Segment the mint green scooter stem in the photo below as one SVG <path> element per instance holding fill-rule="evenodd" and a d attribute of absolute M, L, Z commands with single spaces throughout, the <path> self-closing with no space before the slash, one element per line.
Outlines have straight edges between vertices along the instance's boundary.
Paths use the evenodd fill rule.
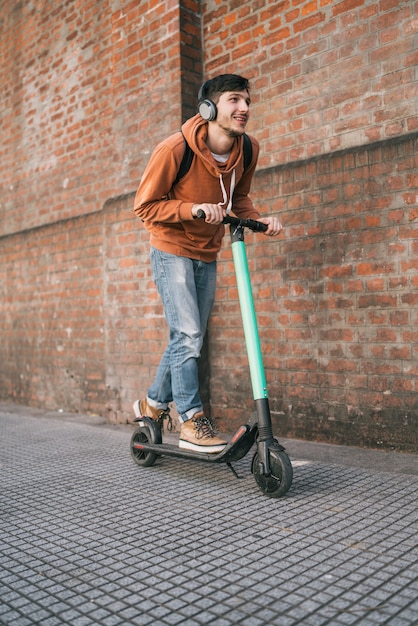
<path fill-rule="evenodd" d="M 237 280 L 237 284 L 245 339 L 248 357 L 254 400 L 256 400 L 268 397 L 266 381 L 263 363 L 253 296 L 249 272 L 247 256 L 244 241 L 239 237 L 232 236 L 232 251 Z"/>

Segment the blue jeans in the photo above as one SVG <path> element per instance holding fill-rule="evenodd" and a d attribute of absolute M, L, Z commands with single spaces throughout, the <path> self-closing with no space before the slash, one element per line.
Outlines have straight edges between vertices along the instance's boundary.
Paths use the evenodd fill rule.
<path fill-rule="evenodd" d="M 199 392 L 198 363 L 210 313 L 214 302 L 216 282 L 216 261 L 208 263 L 163 252 L 151 247 L 150 255 L 152 275 L 162 300 L 165 315 L 170 331 L 170 339 L 159 365 L 154 382 L 148 391 L 148 397 L 163 408 L 173 400 L 182 422 L 192 417 L 197 412 L 203 410 Z"/>

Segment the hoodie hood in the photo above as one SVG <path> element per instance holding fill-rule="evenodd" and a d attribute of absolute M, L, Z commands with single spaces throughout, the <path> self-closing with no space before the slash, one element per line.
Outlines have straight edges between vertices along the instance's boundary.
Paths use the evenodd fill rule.
<path fill-rule="evenodd" d="M 206 143 L 208 132 L 208 123 L 198 114 L 189 119 L 183 124 L 181 129 L 184 136 L 191 149 L 197 154 L 199 154 L 207 170 L 214 176 L 219 177 L 220 174 L 224 175 L 228 174 L 234 170 L 242 159 L 242 150 L 243 138 L 239 137 L 235 138 L 228 161 L 220 167 L 215 161 Z M 241 170 L 244 168 L 241 162 Z"/>

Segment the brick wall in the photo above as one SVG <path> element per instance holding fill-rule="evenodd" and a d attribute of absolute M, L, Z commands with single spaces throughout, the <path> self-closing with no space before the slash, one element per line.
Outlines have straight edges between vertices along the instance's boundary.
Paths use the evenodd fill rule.
<path fill-rule="evenodd" d="M 246 240 L 275 431 L 289 436 L 408 450 L 417 450 L 417 324 L 418 320 L 416 198 L 417 135 L 331 155 L 313 158 L 290 167 L 278 166 L 257 173 L 254 183 L 255 196 L 274 207 L 288 227 L 282 240 L 264 239 L 262 235 L 247 235 Z M 2 309 L 5 321 L 0 376 L 1 397 L 32 405 L 102 413 L 114 422 L 130 419 L 132 400 L 141 394 L 153 375 L 168 335 L 161 306 L 150 275 L 147 235 L 132 214 L 133 193 L 108 200 L 102 211 L 2 239 L 2 283 L 5 287 Z M 219 259 L 219 275 L 216 303 L 208 334 L 210 409 L 222 428 L 230 430 L 252 411 L 252 396 L 228 236 Z M 395 204 L 389 184 L 404 190 Z"/>
<path fill-rule="evenodd" d="M 143 167 L 157 138 L 177 130 L 181 117 L 179 7 L 168 0 L 156 2 L 92 1 L 87 2 L 63 1 L 38 3 L 34 0 L 3 3 L 0 18 L 2 91 L 1 100 L 2 112 L 0 234 L 6 234 L 99 210 L 108 198 L 131 191 L 137 185 Z"/>
<path fill-rule="evenodd" d="M 252 195 L 260 209 L 280 215 L 286 229 L 280 241 L 249 235 L 248 245 L 273 415 L 279 434 L 363 445 L 417 449 L 416 295 L 418 182 L 416 175 L 417 90 L 416 85 L 418 2 L 385 0 L 321 0 L 172 2 L 168 0 L 35 3 L 29 0 L 9 4 L 0 10 L 2 132 L 0 142 L 0 273 L 3 289 L 0 336 L 0 398 L 47 408 L 97 412 L 122 423 L 131 417 L 131 401 L 145 391 L 168 337 L 161 307 L 149 274 L 147 234 L 132 212 L 133 196 L 152 147 L 195 111 L 195 95 L 202 78 L 230 70 L 251 78 L 253 103 L 250 130 L 260 141 L 261 153 Z M 220 256 L 217 302 L 211 323 L 202 370 L 205 377 L 205 397 L 214 416 L 229 429 L 251 410 L 251 395 L 228 239 Z"/>
<path fill-rule="evenodd" d="M 305 158 L 412 132 L 418 129 L 416 68 L 418 59 L 416 40 L 418 13 L 417 1 L 410 0 L 295 0 L 247 2 L 207 0 L 203 12 L 205 68 L 209 75 L 238 69 L 252 80 L 252 129 L 262 143 L 261 168 Z"/>
<path fill-rule="evenodd" d="M 73 411 L 97 411 L 102 407 L 105 390 L 105 339 L 104 330 L 102 249 L 103 245 L 103 229 L 101 211 L 88 216 L 59 222 L 45 227 L 32 229 L 1 239 L 1 264 L 2 306 L 0 387 L 2 398 L 29 405 Z"/>
<path fill-rule="evenodd" d="M 283 239 L 263 241 L 262 236 L 250 236 L 247 244 L 273 418 L 277 429 L 295 437 L 317 438 L 343 444 L 349 441 L 379 447 L 415 450 L 418 443 L 418 341 L 417 216 L 418 179 L 416 175 L 418 134 L 331 155 L 317 157 L 288 166 L 278 166 L 257 173 L 254 188 L 257 196 L 278 210 L 286 227 Z M 214 414 L 222 423 L 251 408 L 251 392 L 248 370 L 242 350 L 243 339 L 239 314 L 235 306 L 236 298 L 229 249 L 225 247 L 222 257 L 216 307 L 210 330 L 211 344 L 211 397 Z"/>

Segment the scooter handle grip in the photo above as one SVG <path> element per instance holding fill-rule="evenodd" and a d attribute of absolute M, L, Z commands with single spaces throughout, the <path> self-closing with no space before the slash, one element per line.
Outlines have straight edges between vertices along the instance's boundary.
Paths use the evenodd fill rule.
<path fill-rule="evenodd" d="M 264 232 L 268 229 L 267 225 L 259 221 L 255 220 L 248 218 L 250 219 L 242 220 L 243 227 L 244 226 L 255 232 Z"/>
<path fill-rule="evenodd" d="M 241 219 L 233 217 L 227 215 L 222 222 L 225 224 L 231 224 L 236 226 L 240 226 L 248 228 L 253 231 L 258 232 L 264 232 L 268 229 L 267 225 L 259 221 L 251 219 Z M 203 209 L 198 209 L 196 216 L 198 218 L 204 219 L 207 217 Z"/>

